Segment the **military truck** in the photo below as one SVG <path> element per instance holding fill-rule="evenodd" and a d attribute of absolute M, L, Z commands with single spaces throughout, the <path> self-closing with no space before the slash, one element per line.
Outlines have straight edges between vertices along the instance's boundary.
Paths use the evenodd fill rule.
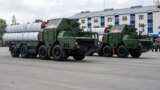
<path fill-rule="evenodd" d="M 115 54 L 122 58 L 126 58 L 130 55 L 129 54 L 134 58 L 138 58 L 142 55 L 141 54 L 146 52 L 152 49 L 153 45 L 153 42 L 151 38 L 146 38 L 146 36 L 144 35 L 139 34 L 136 32 L 136 28 L 132 27 L 134 26 L 128 25 L 118 25 L 114 26 L 113 25 L 110 29 L 109 27 L 109 32 L 105 34 L 99 36 L 101 40 L 99 40 L 99 50 L 97 50 L 91 53 L 89 53 L 91 54 L 89 55 L 94 54 L 92 53 L 97 52 L 100 56 L 111 57 Z"/>
<path fill-rule="evenodd" d="M 76 60 L 83 60 L 89 51 L 92 51 L 98 44 L 98 35 L 97 33 L 85 32 L 82 31 L 79 26 L 79 23 L 76 22 L 76 20 L 64 18 L 59 18 L 57 19 L 52 19 L 47 21 L 47 23 L 34 24 L 22 25 L 11 26 L 6 28 L 6 33 L 3 35 L 3 39 L 6 41 L 10 41 L 10 45 L 9 49 L 12 57 L 18 57 L 21 55 L 22 58 L 36 57 L 37 55 L 38 54 L 41 59 L 48 59 L 52 56 L 54 60 L 65 60 L 70 56 L 74 56 L 72 57 Z"/>

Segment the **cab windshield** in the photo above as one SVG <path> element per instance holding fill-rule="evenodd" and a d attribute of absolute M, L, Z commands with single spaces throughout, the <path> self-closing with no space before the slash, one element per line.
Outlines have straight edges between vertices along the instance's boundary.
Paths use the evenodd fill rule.
<path fill-rule="evenodd" d="M 61 19 L 53 19 L 51 20 L 50 20 L 47 22 L 46 29 L 50 29 L 57 28 L 61 22 L 63 20 Z"/>

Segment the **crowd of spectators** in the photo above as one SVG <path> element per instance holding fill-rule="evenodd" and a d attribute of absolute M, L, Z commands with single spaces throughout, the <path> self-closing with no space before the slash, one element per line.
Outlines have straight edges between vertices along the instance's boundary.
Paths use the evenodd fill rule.
<path fill-rule="evenodd" d="M 152 50 L 152 52 L 160 52 L 160 38 L 155 38 L 154 40 L 155 44 Z"/>
<path fill-rule="evenodd" d="M 160 52 L 160 45 L 158 44 L 154 46 L 152 50 L 152 52 Z"/>

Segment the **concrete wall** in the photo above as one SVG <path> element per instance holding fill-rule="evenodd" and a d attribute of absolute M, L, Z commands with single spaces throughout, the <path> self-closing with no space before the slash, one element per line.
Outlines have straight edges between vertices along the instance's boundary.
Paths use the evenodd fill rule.
<path fill-rule="evenodd" d="M 159 33 L 160 31 L 160 12 L 156 12 L 154 13 L 153 14 L 153 27 L 154 33 Z"/>

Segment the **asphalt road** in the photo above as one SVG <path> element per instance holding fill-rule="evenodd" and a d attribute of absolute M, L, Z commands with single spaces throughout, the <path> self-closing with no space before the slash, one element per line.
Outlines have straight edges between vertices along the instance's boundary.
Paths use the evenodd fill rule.
<path fill-rule="evenodd" d="M 12 58 L 9 53 L 8 48 L 0 48 L 0 90 L 160 90 L 160 53 L 154 53 L 150 52 L 143 54 L 141 58 L 137 59 L 130 58 L 126 59 L 121 59 L 116 57 L 110 58 L 100 57 L 96 56 L 90 57 L 86 57 L 84 61 L 73 61 L 72 57 L 70 57 L 68 61 L 61 61 L 61 62 L 50 60 L 28 59 L 16 58 Z"/>

